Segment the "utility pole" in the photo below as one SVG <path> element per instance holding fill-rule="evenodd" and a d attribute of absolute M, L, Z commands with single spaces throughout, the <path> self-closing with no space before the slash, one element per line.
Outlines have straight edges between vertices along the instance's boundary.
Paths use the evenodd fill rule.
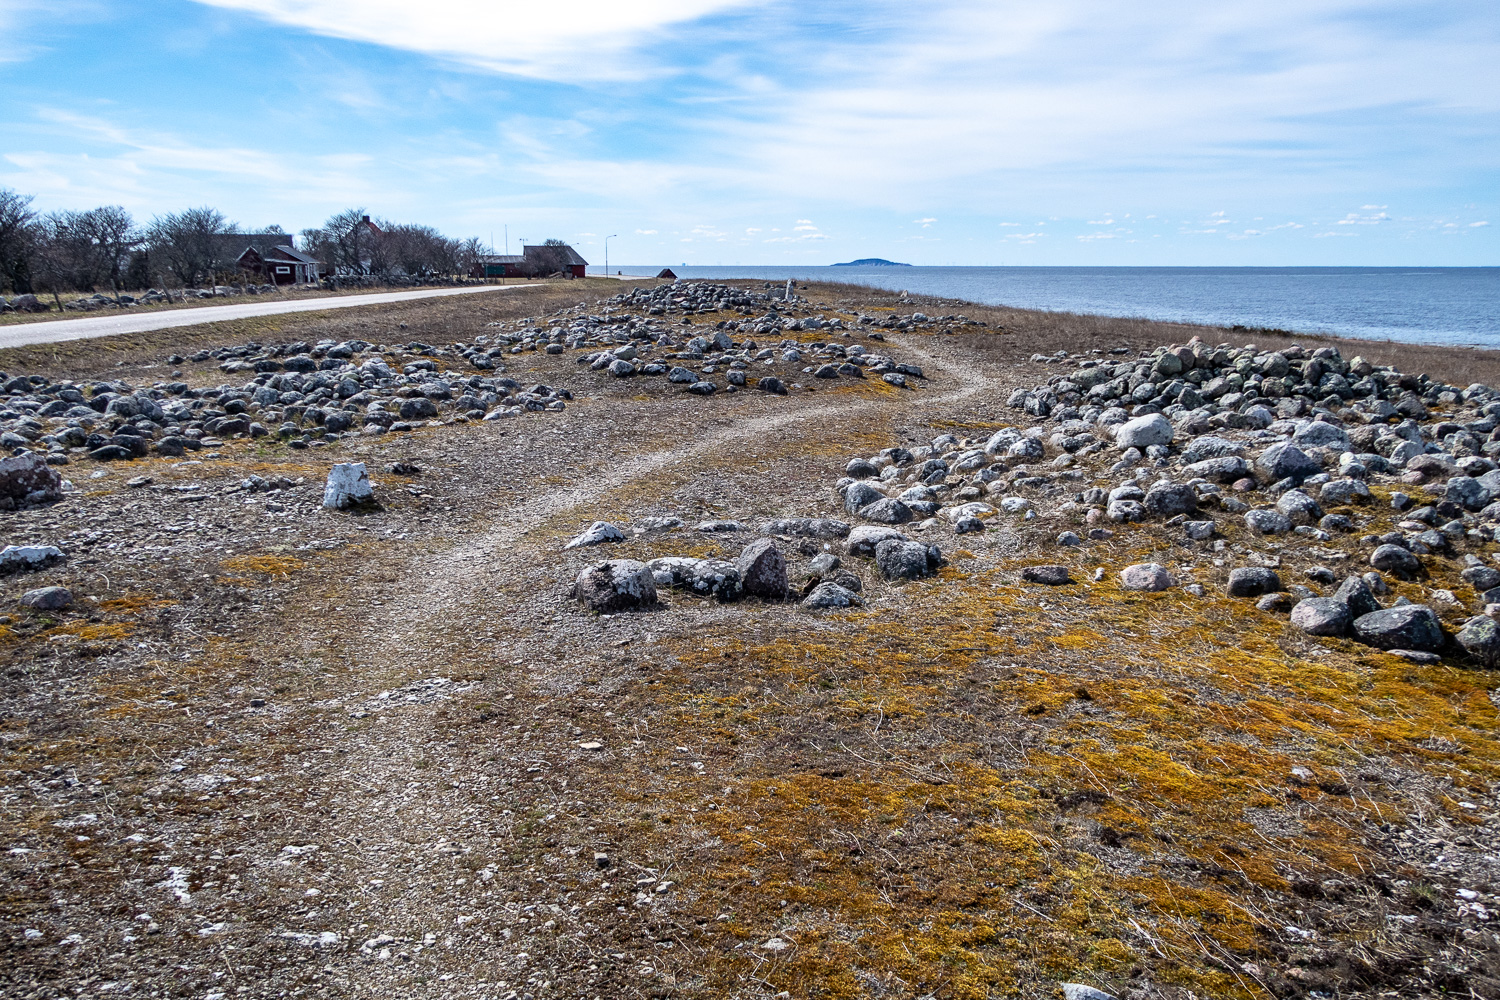
<path fill-rule="evenodd" d="M 608 267 L 608 241 L 612 238 L 616 238 L 619 234 L 611 234 L 610 236 L 606 236 L 604 241 L 605 255 L 605 275 L 609 276 Z"/>

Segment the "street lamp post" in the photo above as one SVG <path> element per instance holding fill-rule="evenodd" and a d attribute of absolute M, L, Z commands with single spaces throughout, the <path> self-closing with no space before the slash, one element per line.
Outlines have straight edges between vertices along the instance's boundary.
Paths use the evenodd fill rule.
<path fill-rule="evenodd" d="M 604 241 L 605 259 L 605 275 L 608 276 L 608 240 L 617 237 L 618 234 L 611 234 L 610 236 L 606 236 Z"/>

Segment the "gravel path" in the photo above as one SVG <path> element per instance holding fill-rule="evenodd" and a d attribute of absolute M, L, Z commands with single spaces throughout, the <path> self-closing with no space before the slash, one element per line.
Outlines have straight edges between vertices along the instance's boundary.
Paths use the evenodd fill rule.
<path fill-rule="evenodd" d="M 72 320 L 46 321 L 0 328 L 0 349 L 150 331 L 277 314 L 319 311 L 396 303 L 419 299 L 525 288 L 532 284 L 519 284 L 510 286 L 487 286 L 393 292 L 282 301 L 264 301 L 137 314 L 101 316 Z"/>

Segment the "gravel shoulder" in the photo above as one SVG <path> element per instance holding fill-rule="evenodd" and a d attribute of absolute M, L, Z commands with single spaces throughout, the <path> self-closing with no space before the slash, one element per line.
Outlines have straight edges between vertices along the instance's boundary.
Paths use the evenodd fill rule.
<path fill-rule="evenodd" d="M 775 517 L 852 520 L 834 486 L 852 457 L 1041 425 L 1007 403 L 1062 371 L 1035 351 L 1134 352 L 1223 331 L 1026 314 L 828 286 L 806 289 L 797 315 L 841 316 L 851 333 L 787 331 L 796 342 L 862 343 L 924 373 L 904 390 L 870 377 L 816 380 L 781 366 L 791 391 L 689 394 L 683 385 L 578 364 L 587 348 L 496 354 L 505 376 L 570 392 L 565 408 L 415 427 L 294 448 L 276 434 L 120 463 L 76 457 L 61 469 L 74 485 L 59 502 L 0 513 L 0 541 L 60 544 L 67 563 L 6 579 L 0 630 L 1 965 L 14 995 L 578 997 L 1058 996 L 1058 982 L 1086 982 L 1120 997 L 1496 994 L 1496 837 L 1495 674 L 1452 657 L 1424 666 L 1345 640 L 1310 637 L 1223 590 L 1233 567 L 1270 559 L 1289 582 L 1326 557 L 1305 535 L 1264 539 L 1219 515 L 1218 550 L 1157 518 L 1064 551 L 1053 542 L 1063 528 L 1087 534 L 1082 510 L 1056 512 L 1066 495 L 1109 481 L 1113 450 L 1078 459 L 1079 479 L 1013 487 L 1039 516 L 995 514 L 974 534 L 904 528 L 941 546 L 947 564 L 930 578 L 892 582 L 833 540 L 777 537 L 799 593 L 815 556 L 835 551 L 861 582 L 862 607 L 813 614 L 793 602 L 719 602 L 672 589 L 650 610 L 594 615 L 568 596 L 577 572 L 602 558 L 733 557 Z M 508 301 L 406 303 L 384 315 L 287 317 L 275 330 L 225 325 L 142 342 L 119 355 L 0 356 L 9 374 L 221 383 L 213 362 L 166 364 L 165 357 L 246 341 L 463 341 L 571 306 L 563 289 L 527 289 Z M 323 478 L 334 461 L 367 463 L 379 505 L 345 512 L 320 507 Z M 1421 580 L 1392 582 L 1401 596 L 1465 591 L 1458 557 L 1432 556 Z M 1205 591 L 1128 592 L 1118 570 L 1157 561 Z M 50 614 L 18 607 L 16 597 L 42 585 L 68 586 L 78 604 Z M 564 551 L 566 541 L 597 519 L 625 528 L 623 542 Z M 1027 585 L 1025 569 L 1065 563 L 1073 585 Z M 736 312 L 658 317 L 705 335 Z M 1475 366 L 1457 352 L 1424 361 L 1455 382 Z M 984 321 L 858 325 L 920 312 Z M 1396 531 L 1397 512 L 1369 507 L 1364 532 Z"/>

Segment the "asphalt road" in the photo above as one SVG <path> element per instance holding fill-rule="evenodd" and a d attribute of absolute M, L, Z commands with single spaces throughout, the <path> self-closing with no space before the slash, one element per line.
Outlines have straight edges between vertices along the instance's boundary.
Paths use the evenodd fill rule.
<path fill-rule="evenodd" d="M 527 287 L 531 284 L 486 286 L 379 293 L 282 301 L 254 301 L 221 306 L 208 306 L 135 314 L 123 313 L 70 320 L 48 321 L 0 327 L 0 348 L 6 348 L 149 331 L 284 313 L 319 311 L 394 303 L 423 298 L 482 293 Z"/>

